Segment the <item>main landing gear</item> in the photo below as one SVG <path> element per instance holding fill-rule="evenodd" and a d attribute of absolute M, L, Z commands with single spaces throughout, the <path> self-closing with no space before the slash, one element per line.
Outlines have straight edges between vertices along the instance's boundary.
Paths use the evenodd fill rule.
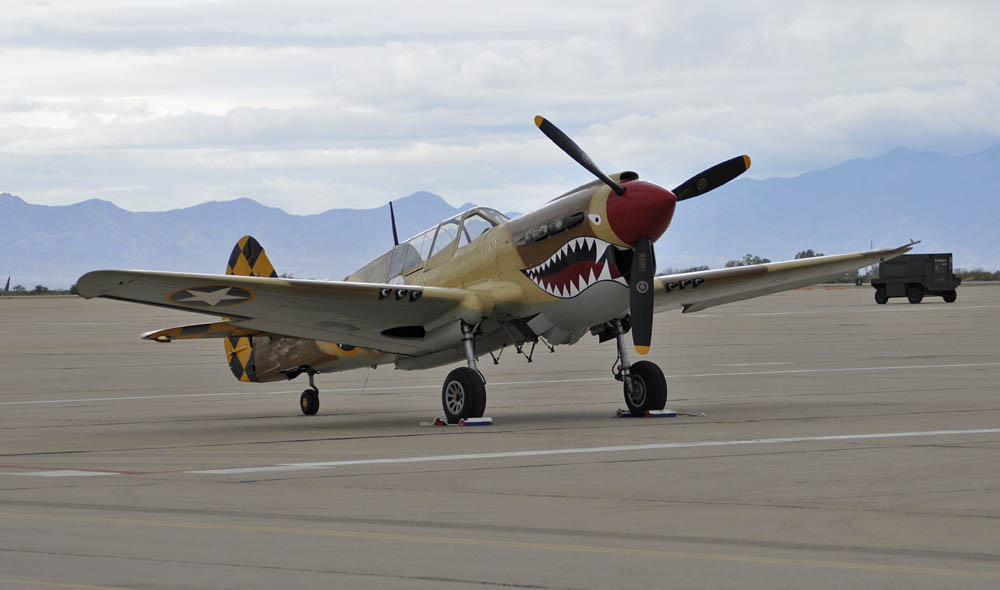
<path fill-rule="evenodd" d="M 306 369 L 310 388 L 303 391 L 300 397 L 300 408 L 304 415 L 314 415 L 318 412 L 320 403 L 319 400 L 319 391 L 314 382 L 314 376 L 317 372 L 310 369 Z"/>
<path fill-rule="evenodd" d="M 627 353 L 627 345 L 624 337 L 625 333 L 620 320 L 614 320 L 613 325 L 615 329 L 618 355 L 613 371 L 615 379 L 623 382 L 624 400 L 632 416 L 644 416 L 648 411 L 664 410 L 667 398 L 667 387 L 664 375 L 657 365 L 648 361 L 640 361 L 630 365 Z"/>
<path fill-rule="evenodd" d="M 483 417 L 486 405 L 486 396 L 485 381 L 477 367 L 474 344 L 474 338 L 475 326 L 471 326 L 463 322 L 461 327 L 468 367 L 460 367 L 451 371 L 445 379 L 442 389 L 442 404 L 448 423 L 458 423 L 461 419 Z"/>

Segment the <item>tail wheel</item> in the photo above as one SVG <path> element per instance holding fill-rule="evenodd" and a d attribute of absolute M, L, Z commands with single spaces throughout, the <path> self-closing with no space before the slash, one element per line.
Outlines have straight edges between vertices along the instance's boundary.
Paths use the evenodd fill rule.
<path fill-rule="evenodd" d="M 305 389 L 300 396 L 300 408 L 304 415 L 314 415 L 318 412 L 320 403 L 318 391 L 311 389 Z"/>
<path fill-rule="evenodd" d="M 485 411 L 486 401 L 485 383 L 478 372 L 466 367 L 459 367 L 450 372 L 446 378 L 442 390 L 442 404 L 448 423 L 456 423 L 464 418 L 481 417 Z"/>
<path fill-rule="evenodd" d="M 626 385 L 624 392 L 624 398 L 630 412 L 633 416 L 642 416 L 648 411 L 662 410 L 666 406 L 667 394 L 667 387 L 664 375 L 657 365 L 648 361 L 640 361 L 630 365 L 629 372 L 630 386 Z"/>
<path fill-rule="evenodd" d="M 957 294 L 956 290 L 952 289 L 944 293 L 943 298 L 945 302 L 950 303 L 955 302 L 957 298 Z"/>
<path fill-rule="evenodd" d="M 922 301 L 924 293 L 922 288 L 914 286 L 910 288 L 907 292 L 907 296 L 908 300 L 911 304 L 918 304 Z"/>
<path fill-rule="evenodd" d="M 888 296 L 884 287 L 880 287 L 876 289 L 874 298 L 877 304 L 886 304 L 888 300 Z"/>

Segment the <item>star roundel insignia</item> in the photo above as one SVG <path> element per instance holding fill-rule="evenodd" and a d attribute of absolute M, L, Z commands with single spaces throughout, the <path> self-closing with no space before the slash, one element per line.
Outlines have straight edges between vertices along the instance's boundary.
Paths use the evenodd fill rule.
<path fill-rule="evenodd" d="M 636 291 L 641 294 L 645 294 L 649 289 L 649 284 L 645 281 L 640 281 L 636 283 Z"/>
<path fill-rule="evenodd" d="M 224 307 L 245 303 L 253 298 L 253 294 L 244 288 L 230 285 L 212 285 L 188 288 L 174 292 L 168 298 L 169 302 L 199 307 Z"/>

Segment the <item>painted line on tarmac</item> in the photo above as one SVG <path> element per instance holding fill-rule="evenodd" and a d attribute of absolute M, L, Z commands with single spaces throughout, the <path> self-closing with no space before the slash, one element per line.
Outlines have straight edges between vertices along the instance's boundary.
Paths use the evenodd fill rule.
<path fill-rule="evenodd" d="M 112 471 L 76 470 L 64 469 L 62 470 L 32 471 L 18 472 L 10 472 L 0 473 L 0 475 L 24 475 L 40 477 L 88 477 L 95 476 L 118 475 L 123 473 Z"/>
<path fill-rule="evenodd" d="M 989 309 L 1000 308 L 1000 305 L 990 305 L 968 306 L 959 305 L 937 306 L 936 305 L 928 306 L 899 305 L 889 308 L 852 310 L 847 313 L 870 313 L 903 312 L 918 312 L 923 310 L 954 311 Z"/>
<path fill-rule="evenodd" d="M 870 572 L 885 574 L 920 576 L 923 581 L 928 576 L 975 579 L 1000 580 L 1000 571 L 991 570 L 959 569 L 866 562 L 835 561 L 831 560 L 742 554 L 711 553 L 688 551 L 678 551 L 642 546 L 610 545 L 589 545 L 475 537 L 459 537 L 308 527 L 274 526 L 204 521 L 197 522 L 108 517 L 0 512 L 0 519 L 91 525 L 105 530 L 110 526 L 156 529 L 195 530 L 255 535 L 259 537 L 284 536 L 342 539 L 350 541 L 428 545 L 466 550 L 470 547 L 478 547 L 520 551 L 535 558 L 544 552 L 582 555 L 656 559 L 658 566 L 670 573 L 673 564 L 662 564 L 663 559 L 679 560 L 681 565 L 694 560 L 706 562 Z M 102 589 L 108 587 L 80 586 L 84 588 Z M 449 549 L 448 554 L 454 554 L 455 550 Z"/>
<path fill-rule="evenodd" d="M 1000 433 L 1000 428 L 980 429 L 837 435 L 738 440 L 681 442 L 629 445 L 515 451 L 427 456 L 367 459 L 297 463 L 285 463 L 268 466 L 181 471 L 181 473 L 204 475 L 222 475 L 326 469 L 349 466 L 355 466 L 439 462 L 561 455 L 627 452 L 688 448 L 757 445 L 833 441 L 947 436 Z"/>
<path fill-rule="evenodd" d="M 19 578 L 0 578 L 0 583 L 27 586 L 40 586 L 50 588 L 65 588 L 81 590 L 129 590 L 128 588 L 120 586 L 101 586 L 86 584 L 69 583 Z"/>
<path fill-rule="evenodd" d="M 668 378 L 691 378 L 737 376 L 824 373 L 896 370 L 909 370 L 986 367 L 1000 366 L 1000 362 L 988 362 L 986 363 L 972 363 L 886 366 L 834 368 L 797 369 L 766 371 L 703 373 L 693 374 L 676 374 L 664 375 Z M 171 394 L 144 396 L 102 397 L 73 399 L 5 401 L 0 402 L 0 406 L 11 405 L 63 404 L 111 401 L 149 400 L 183 398 L 281 395 L 301 392 L 297 389 L 291 390 L 256 392 L 251 391 L 184 394 Z M 427 384 L 426 385 L 322 389 L 321 393 L 344 393 L 440 389 L 440 384 Z M 609 382 L 614 380 L 610 376 L 600 378 L 588 378 L 497 382 L 488 382 L 488 387 L 499 387 L 525 385 L 595 382 Z M 769 363 L 758 363 L 762 365 Z"/>
<path fill-rule="evenodd" d="M 959 305 L 939 306 L 935 305 L 916 307 L 908 304 L 906 305 L 897 305 L 890 307 L 880 306 L 874 309 L 848 309 L 826 310 L 790 311 L 776 312 L 759 312 L 732 314 L 742 317 L 780 316 L 785 315 L 833 315 L 843 313 L 880 313 L 903 312 L 917 312 L 930 309 L 940 311 L 956 311 L 990 309 L 998 309 L 1000 305 L 985 305 L 971 306 Z M 703 317 L 720 317 L 726 314 L 720 314 L 716 316 L 700 316 Z M 697 313 L 691 317 L 700 317 Z"/>
<path fill-rule="evenodd" d="M 790 365 L 794 363 L 788 362 L 759 362 L 757 363 L 737 363 L 714 365 L 721 367 L 739 367 L 762 366 Z"/>
<path fill-rule="evenodd" d="M 686 377 L 690 378 L 699 377 L 736 376 L 761 375 L 801 374 L 818 373 L 842 372 L 882 371 L 887 370 L 906 370 L 952 368 L 990 367 L 1000 366 L 1000 362 L 983 363 L 936 364 L 922 365 L 906 365 L 871 367 L 829 368 L 815 369 L 794 369 L 767 371 L 733 372 L 708 373 L 677 375 L 668 375 L 664 376 L 675 378 Z"/>
<path fill-rule="evenodd" d="M 252 391 L 238 392 L 222 392 L 187 394 L 169 394 L 145 396 L 104 397 L 69 399 L 45 400 L 29 400 L 0 402 L 0 405 L 24 405 L 110 401 L 147 400 L 182 398 L 216 397 L 233 396 L 256 396 L 279 395 L 301 392 L 297 389 L 292 390 L 257 392 Z M 322 389 L 321 393 L 340 393 L 436 389 L 440 389 L 441 385 L 435 384 L 425 385 L 380 387 L 366 387 Z M 531 384 L 544 384 L 570 382 L 585 382 L 612 381 L 611 376 L 601 378 L 589 378 L 558 380 L 521 381 L 509 382 L 489 382 L 490 386 L 505 386 Z"/>

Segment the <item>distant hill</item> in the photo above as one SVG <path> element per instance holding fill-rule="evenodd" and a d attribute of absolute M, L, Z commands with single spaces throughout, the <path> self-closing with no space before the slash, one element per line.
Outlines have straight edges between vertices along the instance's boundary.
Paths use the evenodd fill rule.
<path fill-rule="evenodd" d="M 717 267 L 748 252 L 775 260 L 791 259 L 796 252 L 810 248 L 827 254 L 903 244 L 911 238 L 923 240 L 917 250 L 954 252 L 956 266 L 1000 269 L 1000 193 L 995 175 L 1000 168 L 1000 145 L 981 152 L 959 157 L 898 149 L 875 158 L 852 160 L 829 169 L 807 173 L 794 178 L 777 178 L 760 181 L 741 179 L 707 196 L 679 203 L 671 228 L 656 245 L 658 266 L 680 268 L 702 264 Z M 298 216 L 245 199 L 210 203 L 164 212 L 128 212 L 107 201 L 91 200 L 67 206 L 35 206 L 5 192 L 0 195 L 0 281 L 13 274 L 13 284 L 67 287 L 85 271 L 102 268 L 133 268 L 201 272 L 223 272 L 231 248 L 238 238 L 249 233 L 260 239 L 279 272 L 290 272 L 296 276 L 339 279 L 392 246 L 388 206 L 371 209 L 334 209 L 316 215 Z M 402 240 L 472 205 L 453 207 L 435 194 L 420 192 L 394 201 Z"/>
<path fill-rule="evenodd" d="M 5 192 L 0 197 L 0 234 L 4 237 L 0 255 L 0 275 L 13 275 L 12 284 L 67 287 L 88 269 L 123 268 L 215 273 L 224 272 L 230 251 L 241 235 L 252 234 L 262 243 L 279 273 L 291 272 L 294 276 L 339 279 L 393 246 L 388 205 L 372 209 L 333 209 L 319 214 L 299 216 L 246 199 L 206 203 L 183 209 L 160 212 L 128 212 L 107 201 L 94 199 L 67 206 L 35 206 Z M 453 207 L 438 196 L 423 191 L 394 201 L 400 239 L 404 239 L 473 205 Z"/>
<path fill-rule="evenodd" d="M 739 180 L 709 195 L 679 203 L 670 229 L 656 245 L 658 266 L 681 268 L 703 263 L 715 267 L 749 252 L 775 260 L 791 259 L 797 252 L 811 248 L 828 254 L 868 249 L 870 244 L 883 248 L 906 243 L 910 238 L 922 241 L 916 252 L 953 252 L 956 267 L 1000 269 L 1000 185 L 997 180 L 1000 169 L 1000 145 L 965 157 L 897 149 L 875 158 L 850 160 L 835 167 L 794 177 L 763 180 Z"/>

